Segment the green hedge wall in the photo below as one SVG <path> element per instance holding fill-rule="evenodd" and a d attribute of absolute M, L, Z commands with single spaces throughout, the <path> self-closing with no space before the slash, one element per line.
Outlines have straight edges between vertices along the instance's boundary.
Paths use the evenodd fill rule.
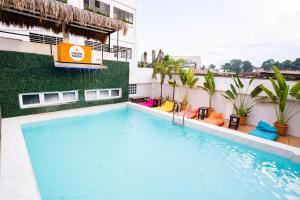
<path fill-rule="evenodd" d="M 53 56 L 7 51 L 0 51 L 0 102 L 2 109 L 2 117 L 9 117 L 62 110 L 83 107 L 123 102 L 128 101 L 129 66 L 129 63 L 125 62 L 109 61 L 104 61 L 104 64 L 109 68 L 101 71 L 94 70 L 74 69 L 59 69 L 54 67 L 54 63 Z M 36 108 L 20 109 L 19 103 L 18 94 L 23 93 L 41 92 L 62 91 L 68 91 L 70 90 L 78 90 L 79 94 L 79 101 L 75 103 L 53 106 Z M 99 89 L 101 88 L 122 88 L 122 98 L 118 99 L 96 101 L 92 102 L 84 102 L 84 90 L 89 89 Z"/>

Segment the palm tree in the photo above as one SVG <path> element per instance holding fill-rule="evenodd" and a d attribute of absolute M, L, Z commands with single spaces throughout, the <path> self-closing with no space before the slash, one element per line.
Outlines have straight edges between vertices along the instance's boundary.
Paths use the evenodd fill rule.
<path fill-rule="evenodd" d="M 205 83 L 204 81 L 203 86 L 197 86 L 208 92 L 209 98 L 209 108 L 212 108 L 212 98 L 216 90 L 215 87 L 215 83 L 213 71 L 212 73 L 210 69 L 209 68 L 207 75 L 203 77 L 205 78 Z"/>
<path fill-rule="evenodd" d="M 198 80 L 198 78 L 195 78 L 195 74 L 192 67 L 190 67 L 188 71 L 184 70 L 185 69 L 180 69 L 180 78 L 182 86 L 185 87 L 185 92 L 183 98 L 182 103 L 186 104 L 188 103 L 189 91 L 193 88 L 194 88 Z"/>
<path fill-rule="evenodd" d="M 173 80 L 169 80 L 168 83 L 173 89 L 172 96 L 172 100 L 176 99 L 175 98 L 175 88 L 180 86 L 177 83 L 176 79 L 176 75 L 178 75 L 180 71 L 180 66 L 183 65 L 184 61 L 183 59 L 177 59 L 177 60 L 173 58 L 171 58 L 170 63 L 171 71 L 173 76 Z"/>
<path fill-rule="evenodd" d="M 300 113 L 300 111 L 295 107 L 297 102 L 300 100 L 300 81 L 298 81 L 290 88 L 279 69 L 275 66 L 273 66 L 273 70 L 275 74 L 276 79 L 274 80 L 271 76 L 269 79 L 273 87 L 273 91 L 269 90 L 265 86 L 261 84 L 252 91 L 251 96 L 254 97 L 263 92 L 270 98 L 272 103 L 274 104 L 277 120 L 274 125 L 276 126 L 280 135 L 284 135 L 286 133 L 289 121 L 298 114 Z M 287 100 L 297 100 L 288 102 L 290 101 Z"/>
<path fill-rule="evenodd" d="M 170 61 L 171 59 L 169 55 L 166 55 L 162 61 L 160 62 L 156 62 L 153 71 L 152 78 L 157 79 L 157 74 L 161 75 L 160 76 L 160 87 L 161 89 L 160 98 L 162 98 L 163 89 L 162 85 L 163 86 L 166 76 L 168 76 L 170 80 L 172 78 L 172 74 L 171 72 L 172 68 L 170 66 L 171 62 Z"/>

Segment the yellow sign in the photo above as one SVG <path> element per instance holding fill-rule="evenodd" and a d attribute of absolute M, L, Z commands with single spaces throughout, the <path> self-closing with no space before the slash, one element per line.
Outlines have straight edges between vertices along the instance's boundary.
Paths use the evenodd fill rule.
<path fill-rule="evenodd" d="M 57 57 L 59 62 L 63 62 L 80 63 L 91 63 L 92 61 L 92 51 L 91 47 L 77 45 L 73 44 L 66 43 L 62 43 L 57 45 Z"/>

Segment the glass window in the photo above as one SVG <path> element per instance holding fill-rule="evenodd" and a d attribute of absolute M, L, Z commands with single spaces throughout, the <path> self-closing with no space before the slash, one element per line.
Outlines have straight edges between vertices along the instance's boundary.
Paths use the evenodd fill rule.
<path fill-rule="evenodd" d="M 119 88 L 115 89 L 99 89 L 91 91 L 85 91 L 85 100 L 87 101 L 102 100 L 111 99 L 120 98 L 122 95 L 121 91 L 123 91 Z"/>
<path fill-rule="evenodd" d="M 97 99 L 97 94 L 96 90 L 94 91 L 86 91 L 86 99 L 89 100 L 93 100 Z"/>
<path fill-rule="evenodd" d="M 118 89 L 113 89 L 115 90 L 111 90 L 111 95 L 112 97 L 116 97 L 120 96 L 120 90 Z"/>
<path fill-rule="evenodd" d="M 95 6 L 96 8 L 100 8 L 100 1 L 95 0 L 97 1 L 95 1 Z"/>
<path fill-rule="evenodd" d="M 126 51 L 127 53 L 127 59 L 132 59 L 132 48 L 128 48 L 120 46 L 119 45 L 119 50 L 116 45 L 113 46 L 114 52 L 114 57 L 120 56 L 118 57 L 121 58 L 126 58 Z"/>
<path fill-rule="evenodd" d="M 22 99 L 23 105 L 39 104 L 40 102 L 39 94 L 33 94 L 31 95 L 22 95 Z"/>
<path fill-rule="evenodd" d="M 45 103 L 58 103 L 59 101 L 59 93 L 51 93 L 49 94 L 44 94 L 44 99 Z"/>
<path fill-rule="evenodd" d="M 21 94 L 19 95 L 19 99 L 20 107 L 22 108 L 41 107 L 46 106 L 50 106 L 54 104 L 62 104 L 74 102 L 78 101 L 78 91 L 67 91 L 65 92 L 48 92 L 44 93 L 28 94 Z"/>
<path fill-rule="evenodd" d="M 102 98 L 108 98 L 109 96 L 109 91 L 107 90 L 100 90 L 99 93 L 99 97 Z"/>
<path fill-rule="evenodd" d="M 133 24 L 133 14 L 130 13 L 125 11 L 118 8 L 115 8 L 114 6 L 114 18 L 117 19 L 121 20 L 127 23 Z"/>
<path fill-rule="evenodd" d="M 65 102 L 69 102 L 76 101 L 77 100 L 76 96 L 76 92 L 64 92 L 63 95 L 63 101 Z"/>

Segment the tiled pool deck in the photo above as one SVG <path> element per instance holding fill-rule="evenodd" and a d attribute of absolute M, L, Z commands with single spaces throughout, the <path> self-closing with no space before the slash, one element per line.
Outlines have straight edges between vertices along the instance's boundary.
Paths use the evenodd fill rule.
<path fill-rule="evenodd" d="M 0 199 L 7 200 L 36 200 L 41 199 L 29 157 L 20 125 L 22 124 L 53 119 L 84 115 L 106 111 L 120 108 L 127 107 L 151 114 L 168 120 L 172 120 L 172 114 L 131 103 L 123 103 L 119 104 L 115 104 L 62 111 L 10 118 L 3 119 L 2 125 L 1 154 Z M 241 127 L 239 131 L 228 129 L 224 127 L 219 127 L 199 121 L 187 119 L 185 125 L 200 130 L 208 132 L 212 134 L 252 146 L 288 158 L 294 162 L 300 163 L 300 149 L 292 146 L 280 143 L 280 141 L 289 144 L 288 140 L 279 139 L 279 142 L 275 142 L 266 140 L 242 133 L 241 131 L 247 132 L 252 127 Z"/>

